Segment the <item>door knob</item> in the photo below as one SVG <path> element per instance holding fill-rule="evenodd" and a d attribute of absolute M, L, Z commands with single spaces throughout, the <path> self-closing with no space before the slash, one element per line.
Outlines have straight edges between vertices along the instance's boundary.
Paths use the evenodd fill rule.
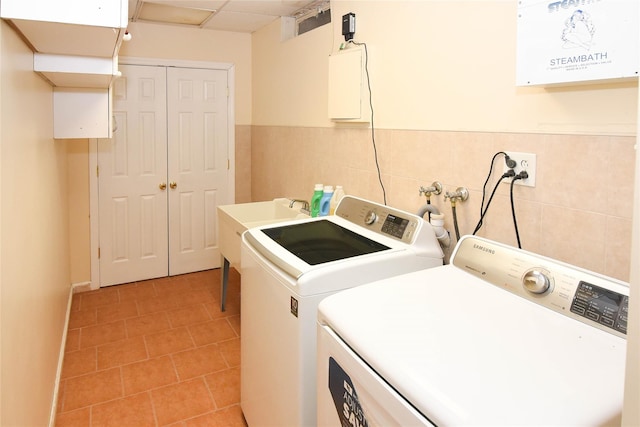
<path fill-rule="evenodd" d="M 159 184 L 159 189 L 164 191 L 166 188 L 166 183 L 163 182 Z"/>
<path fill-rule="evenodd" d="M 171 189 L 173 189 L 177 188 L 177 183 L 175 182 L 170 182 L 169 186 L 170 186 Z"/>

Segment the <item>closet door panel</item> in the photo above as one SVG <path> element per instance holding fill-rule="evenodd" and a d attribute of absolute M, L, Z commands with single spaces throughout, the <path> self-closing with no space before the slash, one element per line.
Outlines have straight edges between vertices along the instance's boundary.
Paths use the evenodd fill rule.
<path fill-rule="evenodd" d="M 120 65 L 123 76 L 114 82 L 114 120 L 116 128 L 111 139 L 98 140 L 98 173 L 100 232 L 100 286 L 106 286 L 168 275 L 167 190 L 161 185 L 167 181 L 166 99 L 166 75 L 164 67 Z"/>
<path fill-rule="evenodd" d="M 218 244 L 216 211 L 221 200 L 225 200 L 228 185 L 227 120 L 227 72 L 219 70 L 189 69 L 171 69 L 167 69 L 168 95 L 170 101 L 168 105 L 168 159 L 169 181 L 173 184 L 169 192 L 169 270 L 171 275 L 220 267 L 220 255 Z"/>

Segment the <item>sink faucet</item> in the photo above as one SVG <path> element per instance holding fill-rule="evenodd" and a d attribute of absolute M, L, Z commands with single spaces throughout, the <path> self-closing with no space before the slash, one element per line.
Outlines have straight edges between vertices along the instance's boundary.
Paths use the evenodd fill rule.
<path fill-rule="evenodd" d="M 310 206 L 308 201 L 300 199 L 289 199 L 291 200 L 289 206 L 289 208 L 293 208 L 294 204 L 297 202 L 302 203 L 303 205 L 303 207 L 301 209 L 301 211 L 308 213 L 310 212 Z"/>

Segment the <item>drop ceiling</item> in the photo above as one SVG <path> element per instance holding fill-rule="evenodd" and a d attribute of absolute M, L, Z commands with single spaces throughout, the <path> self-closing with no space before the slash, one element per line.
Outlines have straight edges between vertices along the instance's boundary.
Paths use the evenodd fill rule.
<path fill-rule="evenodd" d="M 309 14 L 318 9 L 328 7 L 329 0 L 129 0 L 129 17 L 132 22 L 151 22 L 170 25 L 180 25 L 198 28 L 251 33 L 284 16 L 291 17 L 297 17 Z"/>

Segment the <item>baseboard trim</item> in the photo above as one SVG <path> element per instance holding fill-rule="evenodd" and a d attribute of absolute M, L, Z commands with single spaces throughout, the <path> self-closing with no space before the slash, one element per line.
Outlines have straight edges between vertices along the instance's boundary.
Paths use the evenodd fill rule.
<path fill-rule="evenodd" d="M 55 382 L 50 415 L 49 427 L 55 427 L 55 421 L 57 413 L 57 408 L 59 393 L 61 375 L 63 364 L 68 330 L 73 296 L 76 293 L 91 290 L 91 282 L 82 282 L 80 283 L 72 284 L 69 291 L 64 327 L 61 341 Z"/>

